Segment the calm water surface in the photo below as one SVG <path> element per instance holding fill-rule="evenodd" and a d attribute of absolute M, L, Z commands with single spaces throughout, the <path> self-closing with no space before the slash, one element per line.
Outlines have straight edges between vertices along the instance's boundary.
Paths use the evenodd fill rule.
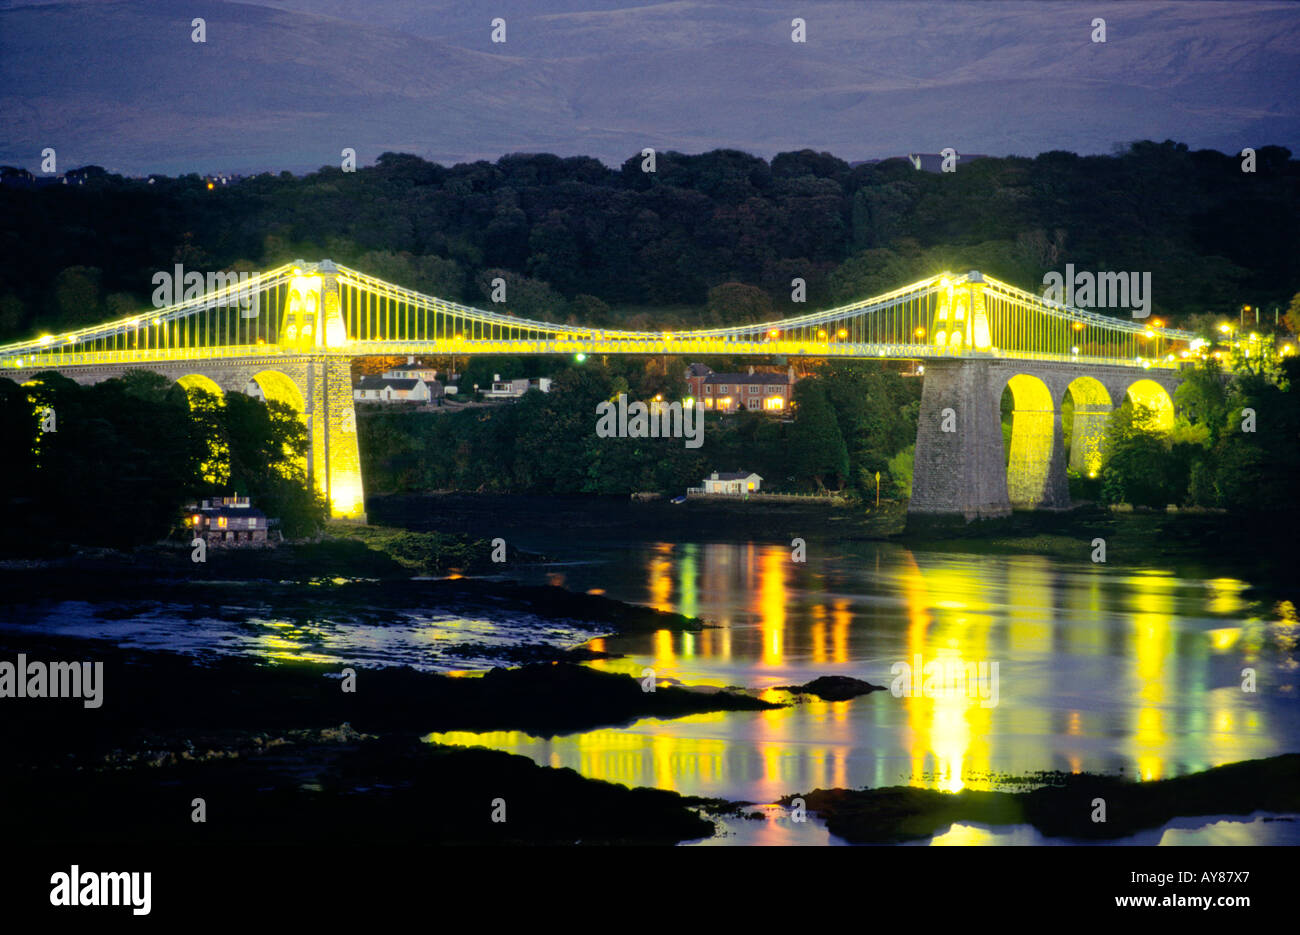
<path fill-rule="evenodd" d="M 715 713 L 540 739 L 520 732 L 432 734 L 438 742 L 489 746 L 604 780 L 763 804 L 816 788 L 911 784 L 947 790 L 1010 788 L 1003 780 L 1047 770 L 1092 771 L 1158 780 L 1246 759 L 1300 751 L 1296 609 L 1248 597 L 1249 582 L 1233 578 L 1179 577 L 1168 570 L 1099 565 L 1032 556 L 982 556 L 915 551 L 890 543 L 809 543 L 806 563 L 795 563 L 787 547 L 766 544 L 638 543 L 596 547 L 521 540 L 514 545 L 564 557 L 562 564 L 508 569 L 511 577 L 542 581 L 704 618 L 712 629 L 606 637 L 589 625 L 536 620 L 504 610 L 347 613 L 282 620 L 270 607 L 225 605 L 212 614 L 164 604 L 125 608 L 68 601 L 31 611 L 4 624 L 109 640 L 129 646 L 379 666 L 411 665 L 428 670 L 489 668 L 495 648 L 533 640 L 559 646 L 585 645 L 622 656 L 592 664 L 598 668 L 702 686 L 738 686 L 782 702 L 792 697 L 776 687 L 839 673 L 890 687 L 896 662 L 997 663 L 997 698 L 896 696 L 888 690 L 837 703 L 810 699 L 776 711 Z M 1300 823 L 1259 815 L 1182 821 L 1120 843 L 1300 843 Z M 837 843 L 816 821 L 792 826 L 781 809 L 767 808 L 762 820 L 727 819 L 724 836 L 707 843 Z M 1028 828 L 989 828 L 959 823 L 930 843 L 1057 843 Z M 1242 691 L 1242 670 L 1254 669 L 1258 691 Z M 448 651 L 467 642 L 480 649 Z"/>
<path fill-rule="evenodd" d="M 997 780 L 1047 770 L 1122 773 L 1144 779 L 1167 778 L 1231 762 L 1300 750 L 1296 609 L 1246 599 L 1247 582 L 1233 578 L 1187 579 L 1159 569 L 1122 568 L 1038 557 L 975 556 L 912 551 L 888 543 L 810 544 L 806 564 L 792 563 L 789 549 L 775 545 L 659 543 L 589 553 L 583 561 L 547 569 L 552 583 L 705 618 L 717 629 L 591 640 L 590 647 L 626 655 L 594 666 L 639 675 L 650 666 L 661 680 L 765 690 L 765 698 L 790 700 L 774 687 L 839 673 L 891 686 L 893 664 L 914 659 L 998 663 L 997 704 L 974 697 L 898 697 L 883 691 L 846 702 L 808 701 L 775 711 L 718 713 L 671 720 L 644 719 L 628 726 L 547 739 L 515 732 L 434 734 L 437 741 L 492 746 L 599 779 L 762 803 L 812 788 L 915 784 L 946 790 L 1008 788 Z M 1300 843 L 1299 824 L 1255 817 L 1170 827 L 1128 843 Z M 766 822 L 729 821 L 735 839 L 826 843 L 824 829 L 792 828 L 771 814 Z M 989 829 L 959 824 L 933 843 L 1045 843 L 1033 829 Z M 1258 692 L 1242 691 L 1242 669 L 1255 669 Z"/>

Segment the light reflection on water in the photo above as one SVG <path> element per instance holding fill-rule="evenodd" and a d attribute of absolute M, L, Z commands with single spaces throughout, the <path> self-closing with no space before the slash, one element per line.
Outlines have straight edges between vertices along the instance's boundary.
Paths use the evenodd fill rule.
<path fill-rule="evenodd" d="M 792 564 L 788 547 L 754 544 L 660 544 L 549 572 L 552 581 L 580 591 L 599 586 L 612 597 L 702 616 L 719 627 L 689 634 L 668 631 L 595 640 L 589 646 L 627 655 L 592 665 L 639 676 L 643 667 L 684 683 L 766 690 L 828 674 L 850 675 L 889 686 L 894 662 L 943 658 L 1000 663 L 999 696 L 995 708 L 968 697 L 895 697 L 887 691 L 839 703 L 810 700 L 782 710 L 702 715 L 542 739 L 516 732 L 432 735 L 436 741 L 492 746 L 604 780 L 763 803 L 812 788 L 916 784 L 949 790 L 998 788 L 997 777 L 1049 770 L 1120 773 L 1145 779 L 1167 778 L 1231 762 L 1300 750 L 1294 608 L 1259 607 L 1242 596 L 1248 583 L 1232 578 L 1182 579 L 1162 570 L 1125 569 L 1032 556 L 1009 557 L 913 552 L 887 543 L 836 544 L 826 550 L 809 547 L 807 564 Z M 1242 691 L 1242 669 L 1257 671 L 1258 692 Z"/>
<path fill-rule="evenodd" d="M 553 621 L 514 611 L 481 615 L 395 610 L 382 614 L 383 620 L 359 620 L 343 611 L 289 619 L 266 616 L 263 609 L 227 604 L 221 608 L 222 617 L 194 613 L 191 605 L 149 602 L 147 606 L 109 607 L 78 601 L 63 601 L 30 614 L 25 622 L 0 621 L 0 629 L 38 628 L 42 633 L 76 638 L 108 640 L 124 648 L 188 653 L 197 656 L 253 656 L 272 662 L 306 662 L 373 667 L 408 666 L 423 671 L 451 673 L 485 670 L 502 662 L 496 654 L 527 643 L 564 649 L 575 646 L 608 629 L 598 625 Z"/>

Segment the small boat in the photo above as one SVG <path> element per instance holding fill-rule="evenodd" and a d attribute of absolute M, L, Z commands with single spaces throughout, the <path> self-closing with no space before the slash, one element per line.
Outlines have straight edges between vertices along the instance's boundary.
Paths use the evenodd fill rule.
<path fill-rule="evenodd" d="M 684 495 L 680 495 L 669 501 L 674 504 L 680 504 L 686 502 L 687 497 Z"/>

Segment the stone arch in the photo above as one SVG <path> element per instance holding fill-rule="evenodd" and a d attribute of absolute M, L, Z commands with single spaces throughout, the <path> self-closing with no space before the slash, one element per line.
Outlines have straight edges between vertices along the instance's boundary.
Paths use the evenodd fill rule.
<path fill-rule="evenodd" d="M 277 401 L 290 405 L 297 413 L 306 413 L 306 404 L 302 391 L 293 379 L 280 371 L 268 369 L 255 373 L 248 382 L 247 389 L 250 395 L 256 396 L 267 401 Z"/>
<path fill-rule="evenodd" d="M 1010 391 L 1012 399 L 1012 425 L 1010 449 L 1007 458 L 1007 496 L 1014 507 L 1029 508 L 1056 504 L 1060 496 L 1052 488 L 1052 462 L 1056 454 L 1059 417 L 1051 390 L 1041 378 L 1025 373 L 1017 373 L 1009 379 L 1003 392 Z"/>
<path fill-rule="evenodd" d="M 1153 428 L 1161 432 L 1170 432 L 1174 424 L 1174 403 L 1168 391 L 1159 383 L 1151 379 L 1145 378 L 1136 381 L 1129 386 L 1126 395 L 1135 407 L 1140 405 L 1155 410 L 1155 423 Z"/>
<path fill-rule="evenodd" d="M 1110 392 L 1098 379 L 1085 375 L 1077 377 L 1068 384 L 1065 391 L 1073 402 L 1073 411 L 1069 450 L 1069 468 L 1091 477 L 1096 477 L 1100 471 L 1102 459 L 1102 446 L 1109 416 L 1114 406 Z"/>
<path fill-rule="evenodd" d="M 225 391 L 215 380 L 203 374 L 191 373 L 180 377 L 176 381 L 187 393 L 192 390 L 199 390 L 214 395 L 224 403 Z"/>

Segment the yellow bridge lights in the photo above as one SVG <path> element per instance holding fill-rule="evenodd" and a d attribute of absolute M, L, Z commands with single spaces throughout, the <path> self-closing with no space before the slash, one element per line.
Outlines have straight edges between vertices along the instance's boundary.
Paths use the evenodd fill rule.
<path fill-rule="evenodd" d="M 73 365 L 274 354 L 337 355 L 388 352 L 388 347 L 444 353 L 662 353 L 674 348 L 683 353 L 750 353 L 761 343 L 781 353 L 810 356 L 839 352 L 867 357 L 1007 354 L 1049 358 L 1098 358 L 1140 367 L 1172 365 L 1192 334 L 1165 330 L 1157 320 L 1141 326 L 1061 306 L 972 271 L 958 277 L 942 274 L 881 296 L 811 315 L 742 326 L 694 331 L 661 330 L 621 331 L 558 326 L 460 306 L 393 286 L 322 260 L 316 264 L 299 260 L 258 276 L 254 288 L 262 314 L 240 314 L 235 304 L 193 299 L 162 310 L 66 334 L 46 335 L 0 347 L 0 367 L 32 368 L 46 362 Z M 223 292 L 219 299 L 239 298 Z M 1231 334 L 1235 323 L 1222 326 Z"/>
<path fill-rule="evenodd" d="M 982 279 L 964 283 L 959 288 L 945 277 L 940 282 L 940 289 L 935 322 L 934 345 L 959 353 L 965 347 L 975 350 L 989 350 L 992 346 L 990 331 L 984 304 Z M 917 328 L 917 337 L 924 337 L 924 328 Z"/>
<path fill-rule="evenodd" d="M 295 268 L 289 286 L 284 313 L 284 321 L 280 344 L 287 349 L 308 352 L 314 349 L 318 343 L 317 320 L 321 304 L 321 277 L 317 275 L 306 275 L 299 268 Z"/>
<path fill-rule="evenodd" d="M 347 331 L 341 312 L 336 271 L 332 264 L 322 264 L 308 273 L 299 266 L 294 267 L 289 283 L 280 342 L 285 349 L 303 352 L 343 347 L 348 341 Z"/>

